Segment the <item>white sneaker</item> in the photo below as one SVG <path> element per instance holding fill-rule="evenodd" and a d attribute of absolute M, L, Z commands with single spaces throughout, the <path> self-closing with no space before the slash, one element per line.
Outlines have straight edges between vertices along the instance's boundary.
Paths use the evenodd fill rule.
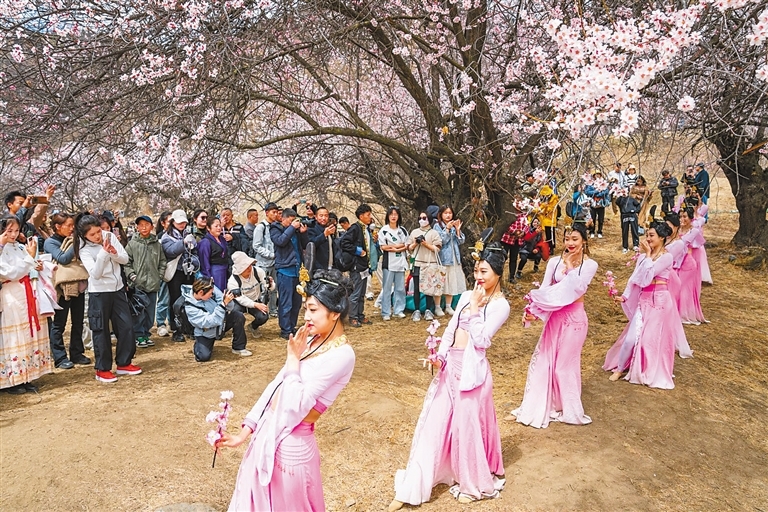
<path fill-rule="evenodd" d="M 407 316 L 403 313 L 398 313 L 395 315 L 397 318 L 401 318 L 401 319 L 406 317 Z"/>
<path fill-rule="evenodd" d="M 626 254 L 628 253 L 628 249 L 622 249 L 622 254 Z"/>
<path fill-rule="evenodd" d="M 449 315 L 453 316 L 455 313 L 451 306 L 446 306 L 445 310 L 444 310 L 447 315 Z"/>
<path fill-rule="evenodd" d="M 412 319 L 415 322 L 421 321 L 421 315 L 420 311 L 417 310 L 413 312 Z"/>
<path fill-rule="evenodd" d="M 442 317 L 446 315 L 445 314 L 441 307 L 436 305 L 434 315 L 438 317 Z"/>
<path fill-rule="evenodd" d="M 595 234 L 593 233 L 591 234 L 590 235 L 590 239 L 594 239 L 595 238 Z"/>
<path fill-rule="evenodd" d="M 432 312 L 429 310 L 427 310 L 424 315 L 424 319 L 427 321 L 431 321 L 434 320 L 434 316 Z"/>
<path fill-rule="evenodd" d="M 365 296 L 366 300 L 373 300 L 374 298 L 374 294 L 372 293 L 367 293 Z"/>
<path fill-rule="evenodd" d="M 252 352 L 246 349 L 244 349 L 238 350 L 232 349 L 232 353 L 235 354 L 245 357 L 252 356 Z"/>
<path fill-rule="evenodd" d="M 164 325 L 162 325 L 158 327 L 157 332 L 158 336 L 165 337 L 169 335 L 169 331 L 168 328 Z"/>
<path fill-rule="evenodd" d="M 598 234 L 597 237 L 597 238 L 602 239 L 603 237 L 603 235 L 602 234 Z"/>
<path fill-rule="evenodd" d="M 390 321 L 391 319 L 391 317 L 387 315 L 388 316 L 382 316 L 383 321 Z"/>

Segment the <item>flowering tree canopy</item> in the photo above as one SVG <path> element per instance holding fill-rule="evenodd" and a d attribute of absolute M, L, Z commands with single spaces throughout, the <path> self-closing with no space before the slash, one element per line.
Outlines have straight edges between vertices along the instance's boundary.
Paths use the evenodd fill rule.
<path fill-rule="evenodd" d="M 449 202 L 479 225 L 497 222 L 511 208 L 520 170 L 547 169 L 565 143 L 583 143 L 598 134 L 625 137 L 639 127 L 644 103 L 660 103 L 671 112 L 681 112 L 717 146 L 736 193 L 766 180 L 759 149 L 743 154 L 764 140 L 766 77 L 766 2 L 753 0 L 705 1 L 688 5 L 658 1 L 581 3 L 533 0 L 431 0 L 282 2 L 269 0 L 0 0 L 0 131 L 3 173 L 30 184 L 63 181 L 74 205 L 108 194 L 150 194 L 176 204 L 202 203 L 237 192 L 262 200 L 274 189 L 340 190 L 356 199 L 421 208 L 432 202 Z M 743 235 L 743 243 L 755 240 L 761 224 Z"/>

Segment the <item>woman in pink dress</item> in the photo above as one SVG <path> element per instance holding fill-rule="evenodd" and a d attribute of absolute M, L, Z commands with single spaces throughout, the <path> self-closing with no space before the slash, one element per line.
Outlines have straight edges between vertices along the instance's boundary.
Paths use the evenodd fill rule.
<path fill-rule="evenodd" d="M 474 275 L 476 282 L 474 289 L 463 293 L 442 338 L 436 361 L 432 362 L 438 371 L 429 387 L 415 431 L 408 463 L 405 470 L 398 470 L 395 479 L 395 498 L 389 507 L 390 511 L 398 510 L 404 503 L 419 505 L 429 500 L 434 486 L 442 483 L 453 485 L 449 491 L 461 503 L 497 497 L 505 482 L 500 438 L 493 398 L 493 382 L 485 352 L 490 347 L 492 338 L 508 318 L 510 307 L 501 290 L 500 281 L 503 272 L 506 255 L 500 244 L 494 243 L 486 247 L 475 264 Z"/>
<path fill-rule="evenodd" d="M 705 239 L 703 235 L 703 228 L 707 221 L 708 205 L 697 203 L 697 198 L 689 198 L 690 204 L 694 211 L 694 215 L 690 216 L 692 225 L 698 230 L 691 242 L 692 255 L 697 262 L 701 276 L 701 281 L 709 284 L 713 284 L 712 278 L 705 247 Z"/>
<path fill-rule="evenodd" d="M 683 323 L 697 325 L 707 321 L 704 317 L 700 302 L 700 298 L 703 278 L 700 266 L 701 258 L 696 256 L 705 251 L 703 246 L 704 240 L 701 231 L 700 221 L 694 220 L 692 207 L 681 208 L 679 213 L 680 225 L 679 235 L 684 245 L 683 258 L 678 267 L 677 272 L 680 279 L 680 292 L 678 301 L 680 317 Z M 703 262 L 706 263 L 706 255 Z"/>
<path fill-rule="evenodd" d="M 673 233 L 667 223 L 655 222 L 646 230 L 646 238 L 640 244 L 640 254 L 635 269 L 622 296 L 614 299 L 621 303 L 629 322 L 616 342 L 608 351 L 603 369 L 613 372 L 609 380 L 616 381 L 628 370 L 625 380 L 635 384 L 643 384 L 653 388 L 674 389 L 673 374 L 676 339 L 685 336 L 676 305 L 668 288 L 669 279 L 673 272 L 673 257 L 664 247 L 666 241 Z"/>
<path fill-rule="evenodd" d="M 665 215 L 664 220 L 672 232 L 665 246 L 667 252 L 671 254 L 673 259 L 673 270 L 675 271 L 670 273 L 667 286 L 673 301 L 680 312 L 680 298 L 682 287 L 682 283 L 679 276 L 679 271 L 687 254 L 685 244 L 679 236 L 680 219 L 678 213 L 674 212 L 670 212 Z M 677 338 L 675 342 L 675 347 L 681 358 L 693 358 L 693 353 L 684 335 Z"/>
<path fill-rule="evenodd" d="M 528 296 L 531 303 L 526 307 L 525 318 L 526 323 L 540 318 L 545 324 L 530 361 L 522 404 L 507 418 L 537 428 L 546 428 L 551 420 L 578 425 L 590 424 L 592 420 L 584 412 L 581 400 L 581 378 L 580 355 L 587 335 L 588 321 L 584 308 L 583 297 L 598 268 L 597 262 L 589 257 L 586 226 L 579 222 L 571 227 L 566 227 L 564 241 L 565 249 L 563 255 L 549 260 L 541 287 L 530 292 Z"/>
<path fill-rule="evenodd" d="M 244 419 L 241 431 L 236 437 L 224 434 L 216 447 L 237 447 L 254 433 L 239 469 L 233 496 L 228 509 L 233 512 L 254 511 L 325 511 L 320 470 L 320 456 L 314 435 L 314 424 L 336 398 L 349 381 L 355 364 L 355 355 L 344 334 L 343 320 L 349 309 L 349 294 L 353 291 L 348 279 L 335 270 L 318 270 L 306 287 L 307 293 L 305 324 L 289 341 L 285 365 L 265 390 L 253 408 Z"/>

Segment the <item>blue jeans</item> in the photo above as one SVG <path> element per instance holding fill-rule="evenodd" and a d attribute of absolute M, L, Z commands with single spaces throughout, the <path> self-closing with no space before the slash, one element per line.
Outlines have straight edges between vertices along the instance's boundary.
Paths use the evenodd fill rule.
<path fill-rule="evenodd" d="M 149 304 L 144 310 L 141 317 L 137 321 L 134 330 L 134 334 L 137 339 L 145 337 L 150 337 L 150 329 L 152 328 L 156 314 L 156 305 L 158 292 L 145 292 L 149 300 Z"/>
<path fill-rule="evenodd" d="M 382 316 L 391 316 L 393 297 L 394 294 L 394 309 L 393 313 L 396 315 L 404 312 L 406 302 L 405 275 L 405 271 L 391 271 L 387 269 L 383 269 L 382 295 L 381 306 Z"/>
<path fill-rule="evenodd" d="M 276 281 L 278 293 L 278 320 L 280 328 L 280 335 L 285 336 L 293 333 L 298 319 L 298 315 L 301 307 L 301 297 L 296 290 L 296 286 L 299 284 L 298 277 L 290 277 L 277 272 L 276 277 Z"/>
<path fill-rule="evenodd" d="M 160 289 L 157 293 L 156 320 L 157 326 L 165 325 L 171 328 L 170 324 L 169 309 L 169 294 L 168 287 L 166 282 L 162 282 Z"/>

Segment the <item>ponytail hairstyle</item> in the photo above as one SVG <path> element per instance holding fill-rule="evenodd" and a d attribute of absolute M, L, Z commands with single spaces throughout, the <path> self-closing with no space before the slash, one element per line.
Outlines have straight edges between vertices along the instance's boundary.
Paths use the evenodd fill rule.
<path fill-rule="evenodd" d="M 79 250 L 86 242 L 85 234 L 94 227 L 101 229 L 101 223 L 98 218 L 88 213 L 80 213 L 75 218 L 75 226 L 74 241 L 73 245 L 75 257 L 76 259 L 80 260 Z"/>
<path fill-rule="evenodd" d="M 156 237 L 160 238 L 164 232 L 163 223 L 171 216 L 172 212 L 168 211 L 163 211 L 160 215 L 156 224 L 155 229 Z"/>
<path fill-rule="evenodd" d="M 72 215 L 67 213 L 59 212 L 52 215 L 49 223 L 51 231 L 55 234 L 57 231 L 57 226 L 60 226 L 66 223 L 66 221 L 72 218 Z"/>

